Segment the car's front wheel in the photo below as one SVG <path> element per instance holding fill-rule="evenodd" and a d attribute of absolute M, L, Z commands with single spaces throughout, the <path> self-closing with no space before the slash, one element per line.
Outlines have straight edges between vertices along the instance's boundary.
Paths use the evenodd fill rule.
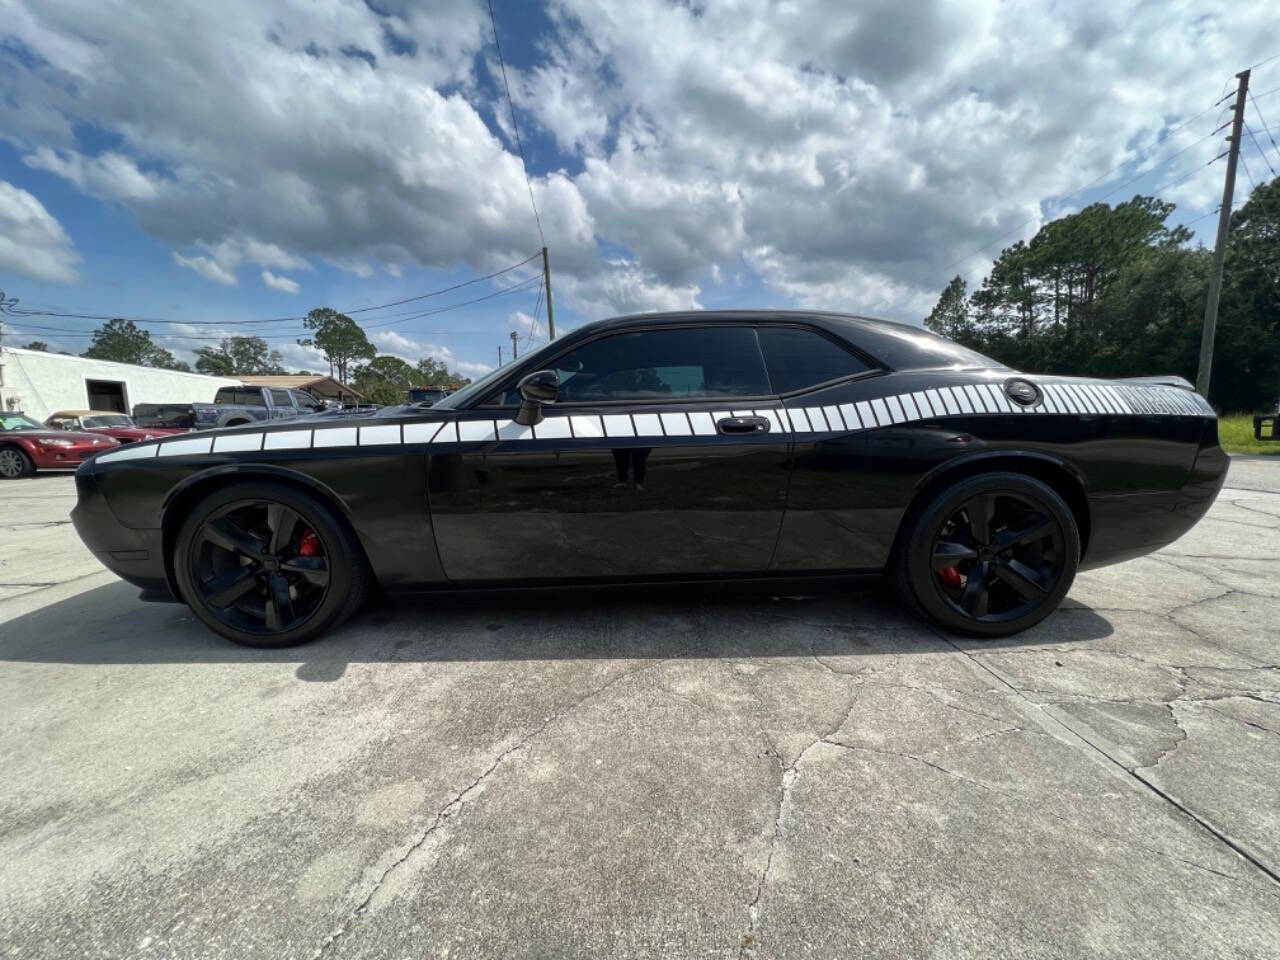
<path fill-rule="evenodd" d="M 367 583 L 367 566 L 360 545 L 346 524 L 317 499 L 291 486 L 273 483 L 244 483 L 225 488 L 199 502 L 183 522 L 175 544 L 174 571 L 182 596 L 199 619 L 220 635 L 238 643 L 258 647 L 282 647 L 309 641 L 344 620 L 358 609 Z"/>
<path fill-rule="evenodd" d="M 1000 472 L 968 477 L 943 490 L 909 514 L 890 571 L 907 605 L 948 630 L 979 637 L 1005 637 L 1035 625 L 1055 610 L 1072 585 L 1080 554 L 1080 539 L 1074 516 L 1060 495 L 1045 483 L 1026 475 Z"/>
<path fill-rule="evenodd" d="M 0 478 L 9 479 L 15 479 L 32 476 L 35 472 L 34 462 L 24 451 L 17 447 L 9 446 L 0 449 Z"/>

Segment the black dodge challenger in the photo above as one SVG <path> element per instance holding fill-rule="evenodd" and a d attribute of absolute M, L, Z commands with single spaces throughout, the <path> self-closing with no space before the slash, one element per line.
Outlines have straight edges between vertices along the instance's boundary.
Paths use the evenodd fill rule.
<path fill-rule="evenodd" d="M 300 418 L 139 443 L 97 455 L 77 470 L 78 504 L 71 516 L 82 539 L 108 567 L 152 598 L 184 600 L 211 629 L 239 643 L 278 647 L 308 640 L 353 614 L 375 582 L 388 593 L 469 587 L 750 578 L 772 581 L 830 575 L 886 573 L 910 609 L 947 629 L 984 638 L 1007 635 L 1034 625 L 1058 606 L 1078 571 L 1145 554 L 1181 536 L 1207 511 L 1221 487 L 1227 466 L 1213 409 L 1180 378 L 1109 381 L 1022 374 L 915 327 L 837 314 L 733 311 L 623 317 L 584 326 L 430 406 L 386 408 L 346 418 Z"/>

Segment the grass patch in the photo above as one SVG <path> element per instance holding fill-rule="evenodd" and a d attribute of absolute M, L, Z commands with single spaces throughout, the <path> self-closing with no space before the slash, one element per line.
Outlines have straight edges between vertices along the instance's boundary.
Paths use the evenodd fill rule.
<path fill-rule="evenodd" d="M 1219 434 L 1221 446 L 1229 453 L 1246 454 L 1255 454 L 1280 456 L 1280 441 L 1258 441 L 1253 436 L 1253 414 L 1231 414 L 1222 416 L 1219 420 Z"/>

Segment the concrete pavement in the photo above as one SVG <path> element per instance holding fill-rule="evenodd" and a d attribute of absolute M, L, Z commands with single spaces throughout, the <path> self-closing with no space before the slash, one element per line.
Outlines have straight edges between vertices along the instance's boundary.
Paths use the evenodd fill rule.
<path fill-rule="evenodd" d="M 1280 462 L 1237 461 L 1209 519 L 1158 555 L 1080 576 L 1064 609 L 1024 636 L 988 644 L 946 637 L 905 618 L 873 588 L 848 596 L 785 598 L 695 591 L 451 599 L 373 612 L 313 646 L 262 653 L 223 643 L 178 606 L 142 604 L 88 555 L 65 520 L 75 495 L 69 478 L 41 476 L 0 486 L 0 957 L 420 957 L 1276 957 L 1280 940 L 1280 513 Z"/>

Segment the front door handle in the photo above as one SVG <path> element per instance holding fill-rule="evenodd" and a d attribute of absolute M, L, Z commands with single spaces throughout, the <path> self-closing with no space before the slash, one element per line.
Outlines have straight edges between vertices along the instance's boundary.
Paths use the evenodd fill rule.
<path fill-rule="evenodd" d="M 717 421 L 718 431 L 723 434 L 743 434 L 768 432 L 770 425 L 769 420 L 763 417 L 753 416 L 735 416 L 723 418 Z"/>

